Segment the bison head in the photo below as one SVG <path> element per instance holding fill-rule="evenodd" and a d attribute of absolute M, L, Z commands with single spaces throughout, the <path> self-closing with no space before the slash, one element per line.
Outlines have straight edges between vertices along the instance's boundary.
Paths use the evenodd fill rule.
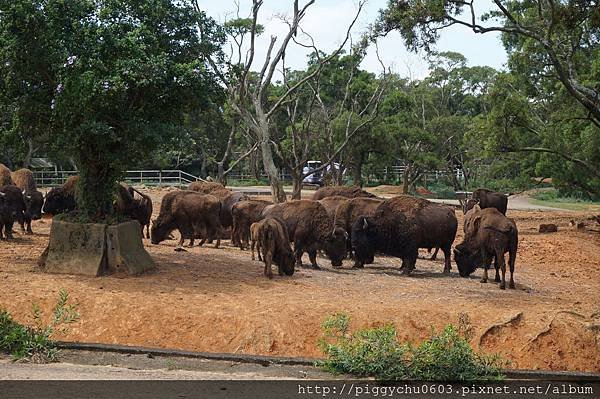
<path fill-rule="evenodd" d="M 24 192 L 23 195 L 26 208 L 26 214 L 33 220 L 37 220 L 41 219 L 42 213 L 42 208 L 44 204 L 44 199 L 42 194 L 37 191 L 33 191 L 35 192 L 29 193 Z"/>
<path fill-rule="evenodd" d="M 356 259 L 361 261 L 366 264 L 373 263 L 375 251 L 375 242 L 377 234 L 374 220 L 371 217 L 359 216 L 352 226 L 352 247 L 354 250 Z"/>
<path fill-rule="evenodd" d="M 468 277 L 482 262 L 480 251 L 473 251 L 463 242 L 455 247 L 454 252 L 454 258 L 458 268 L 461 277 Z"/>
<path fill-rule="evenodd" d="M 152 222 L 151 235 L 151 243 L 156 245 L 165 240 L 170 238 L 170 234 L 173 229 L 168 226 L 157 219 Z"/>
<path fill-rule="evenodd" d="M 323 249 L 330 260 L 333 267 L 338 267 L 342 266 L 343 259 L 347 256 L 347 247 L 346 243 L 348 238 L 348 234 L 343 228 L 339 227 L 335 227 L 331 235 L 327 238 L 323 244 Z"/>
<path fill-rule="evenodd" d="M 76 208 L 76 202 L 74 196 L 71 194 L 67 194 L 62 187 L 57 187 L 50 190 L 46 195 L 43 207 L 43 212 L 48 214 L 55 215 L 72 211 Z"/>
<path fill-rule="evenodd" d="M 281 253 L 275 261 L 278 266 L 279 274 L 282 275 L 284 274 L 288 276 L 293 276 L 295 269 L 295 258 L 292 252 Z"/>

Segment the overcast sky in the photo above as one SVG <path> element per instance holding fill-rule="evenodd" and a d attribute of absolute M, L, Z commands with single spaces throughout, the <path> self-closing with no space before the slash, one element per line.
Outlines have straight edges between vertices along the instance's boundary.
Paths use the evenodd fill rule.
<path fill-rule="evenodd" d="M 357 7 L 357 0 L 316 0 L 315 4 L 311 6 L 301 24 L 304 30 L 312 35 L 320 49 L 330 53 L 342 42 L 347 28 L 356 13 Z M 469 65 L 487 65 L 498 69 L 502 68 L 507 58 L 498 35 L 492 34 L 478 35 L 464 27 L 452 27 L 443 31 L 437 49 L 441 51 L 454 51 L 462 53 L 468 60 Z M 427 75 L 427 65 L 423 55 L 410 53 L 406 50 L 398 33 L 393 32 L 379 41 L 379 53 L 386 66 L 392 67 L 393 71 L 407 77 L 421 78 Z M 258 39 L 256 56 L 253 69 L 260 69 L 260 61 L 264 60 L 270 36 L 274 35 L 278 37 L 277 47 L 287 32 L 287 26 L 279 19 L 277 15 L 292 15 L 293 0 L 265 0 L 259 14 L 259 23 L 265 26 L 265 31 Z M 234 0 L 200 0 L 201 7 L 211 16 L 221 23 L 229 19 L 235 18 L 236 4 Z M 356 41 L 366 29 L 378 16 L 378 10 L 385 7 L 387 0 L 368 0 L 352 34 Z M 286 66 L 296 69 L 305 68 L 308 51 L 290 42 L 286 56 Z M 377 73 L 381 71 L 381 67 L 375 55 L 374 48 L 371 48 L 362 65 L 364 69 Z M 239 0 L 241 17 L 249 17 L 251 8 L 252 0 Z M 477 5 L 482 12 L 491 7 L 491 0 L 478 0 Z M 300 0 L 300 7 L 307 2 Z M 304 39 L 298 34 L 299 40 Z"/>

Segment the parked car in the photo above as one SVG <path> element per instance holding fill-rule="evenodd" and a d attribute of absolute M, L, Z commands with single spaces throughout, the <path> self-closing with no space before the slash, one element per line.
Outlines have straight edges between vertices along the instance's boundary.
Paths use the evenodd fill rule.
<path fill-rule="evenodd" d="M 338 171 L 340 170 L 340 163 L 332 163 L 323 170 L 316 172 L 304 178 L 303 183 L 309 184 L 313 184 L 321 186 L 325 185 L 325 174 L 330 172 L 333 167 Z M 303 170 L 303 174 L 305 175 L 318 168 L 321 167 L 322 163 L 321 161 L 308 161 Z M 344 171 L 341 173 L 345 173 L 345 169 Z"/>

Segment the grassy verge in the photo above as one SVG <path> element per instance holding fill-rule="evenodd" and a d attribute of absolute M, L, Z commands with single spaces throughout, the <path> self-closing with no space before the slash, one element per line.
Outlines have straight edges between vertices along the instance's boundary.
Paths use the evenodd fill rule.
<path fill-rule="evenodd" d="M 465 315 L 461 320 L 463 327 L 446 326 L 441 332 L 432 331 L 431 337 L 417 345 L 410 343 L 399 343 L 395 326 L 389 324 L 382 327 L 364 329 L 353 332 L 349 331 L 350 317 L 345 314 L 337 314 L 327 318 L 322 325 L 324 335 L 319 344 L 328 359 L 317 363 L 322 369 L 335 374 L 347 374 L 359 377 L 373 377 L 378 380 L 390 381 L 405 380 L 432 381 L 496 381 L 504 378 L 500 369 L 507 364 L 497 355 L 485 355 L 474 352 L 466 337 L 471 330 Z"/>

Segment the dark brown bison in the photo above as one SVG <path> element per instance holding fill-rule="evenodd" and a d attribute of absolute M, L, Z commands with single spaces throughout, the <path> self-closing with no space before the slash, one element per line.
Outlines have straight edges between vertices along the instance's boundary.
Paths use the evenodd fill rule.
<path fill-rule="evenodd" d="M 80 176 L 70 176 L 62 186 L 52 188 L 46 195 L 43 208 L 43 213 L 54 215 L 71 212 L 76 209 L 77 205 L 76 196 L 76 186 Z"/>
<path fill-rule="evenodd" d="M 501 283 L 499 288 L 506 289 L 506 266 L 504 254 L 508 252 L 509 256 L 510 279 L 509 288 L 515 288 L 513 276 L 518 244 L 518 232 L 515 222 L 505 216 L 495 208 L 482 209 L 476 204 L 465 216 L 465 237 L 462 243 L 456 246 L 454 250 L 454 255 L 460 275 L 467 278 L 478 266 L 483 265 L 484 271 L 482 282 L 487 282 L 488 276 L 488 269 L 493 258 L 496 272 L 495 281 Z M 502 280 L 499 275 L 499 268 L 502 272 Z"/>
<path fill-rule="evenodd" d="M 266 206 L 267 206 L 273 203 L 271 201 L 258 199 L 248 199 L 237 202 L 233 205 L 231 210 L 232 218 L 232 243 L 243 250 L 247 247 L 250 240 L 250 226 L 254 223 L 260 221 L 262 218 L 262 212 Z"/>
<path fill-rule="evenodd" d="M 13 185 L 13 182 L 11 177 L 11 173 L 10 169 L 3 164 L 0 163 L 0 187 L 2 187 L 8 185 Z"/>
<path fill-rule="evenodd" d="M 214 182 L 202 181 L 196 181 L 191 183 L 188 187 L 188 191 L 194 191 L 199 192 L 205 194 L 212 194 L 213 191 L 218 190 L 222 190 L 226 188 L 222 184 Z"/>
<path fill-rule="evenodd" d="M 191 191 L 177 191 L 168 193 L 164 196 L 162 201 L 159 215 L 153 223 L 151 230 L 151 240 L 152 244 L 158 244 L 162 241 L 168 238 L 170 234 L 173 230 L 178 229 L 181 236 L 179 244 L 181 246 L 185 238 L 190 238 L 190 247 L 193 246 L 195 238 L 202 237 L 201 246 L 205 239 L 217 239 L 215 247 L 218 247 L 220 243 L 220 238 L 222 228 L 218 217 L 221 206 L 220 202 L 215 196 L 203 194 Z"/>
<path fill-rule="evenodd" d="M 23 214 L 26 208 L 22 193 L 22 191 L 17 187 L 13 185 L 7 185 L 0 188 L 0 239 L 3 239 L 3 231 L 7 239 L 13 239 L 13 227 L 14 221 L 23 219 Z"/>
<path fill-rule="evenodd" d="M 346 255 L 346 241 L 348 234 L 344 229 L 335 227 L 326 210 L 318 201 L 306 200 L 298 200 L 279 204 L 275 204 L 265 207 L 263 214 L 264 218 L 271 217 L 276 218 L 285 223 L 288 230 L 290 241 L 294 242 L 296 265 L 300 267 L 302 263 L 301 259 L 304 252 L 308 252 L 312 267 L 319 270 L 316 260 L 317 250 L 322 249 L 331 261 L 332 266 L 339 267 Z"/>
<path fill-rule="evenodd" d="M 360 216 L 352 226 L 352 245 L 359 266 L 372 260 L 376 251 L 389 255 L 398 257 L 403 260 L 401 270 L 408 275 L 414 269 L 419 248 L 441 248 L 445 255 L 445 262 L 444 273 L 450 273 L 451 265 L 451 247 L 456 235 L 458 223 L 453 210 L 446 206 L 428 201 L 424 199 L 407 196 L 400 196 L 386 200 L 379 205 L 371 217 Z"/>
<path fill-rule="evenodd" d="M 496 192 L 489 190 L 480 188 L 474 191 L 470 199 L 466 202 L 466 206 L 465 213 L 472 209 L 477 203 L 481 209 L 490 208 L 495 208 L 504 215 L 506 215 L 507 209 L 508 198 L 505 194 Z"/>
<path fill-rule="evenodd" d="M 119 183 L 117 186 L 117 194 L 114 206 L 116 212 L 139 222 L 141 227 L 142 237 L 144 234 L 144 227 L 146 227 L 146 234 L 147 238 L 150 238 L 149 227 L 153 210 L 153 206 L 151 198 L 130 186 L 124 183 Z M 135 192 L 142 198 L 139 199 L 135 198 Z"/>
<path fill-rule="evenodd" d="M 349 238 L 347 243 L 349 254 L 352 255 L 351 236 L 352 226 L 359 216 L 363 215 L 366 216 L 372 216 L 377 208 L 383 201 L 383 199 L 358 197 L 349 200 L 339 205 L 339 206 L 336 210 L 334 219 L 336 227 L 341 227 L 349 233 Z M 356 261 L 354 267 L 361 267 L 361 263 Z"/>
<path fill-rule="evenodd" d="M 37 190 L 37 188 L 33 174 L 29 169 L 20 169 L 11 173 L 12 180 L 15 186 L 22 190 L 23 198 L 25 203 L 26 209 L 23 215 L 23 219 L 19 220 L 22 230 L 27 231 L 28 235 L 33 233 L 31 226 L 32 220 L 37 220 L 41 219 L 44 200 L 43 194 Z"/>
<path fill-rule="evenodd" d="M 328 186 L 316 190 L 312 197 L 312 200 L 320 200 L 327 197 L 336 196 L 340 196 L 350 198 L 364 197 L 371 198 L 375 198 L 376 196 L 356 186 L 352 187 L 342 186 Z"/>
<path fill-rule="evenodd" d="M 263 261 L 265 265 L 264 273 L 270 280 L 273 276 L 271 266 L 274 262 L 278 267 L 279 275 L 293 275 L 295 266 L 294 257 L 290 244 L 289 235 L 284 223 L 274 218 L 266 218 L 252 225 L 256 232 L 258 246 L 259 258 L 261 251 Z"/>
<path fill-rule="evenodd" d="M 323 205 L 331 219 L 334 220 L 335 216 L 336 209 L 342 204 L 348 201 L 350 199 L 347 197 L 341 196 L 335 195 L 337 196 L 332 196 L 326 197 L 318 201 Z"/>

